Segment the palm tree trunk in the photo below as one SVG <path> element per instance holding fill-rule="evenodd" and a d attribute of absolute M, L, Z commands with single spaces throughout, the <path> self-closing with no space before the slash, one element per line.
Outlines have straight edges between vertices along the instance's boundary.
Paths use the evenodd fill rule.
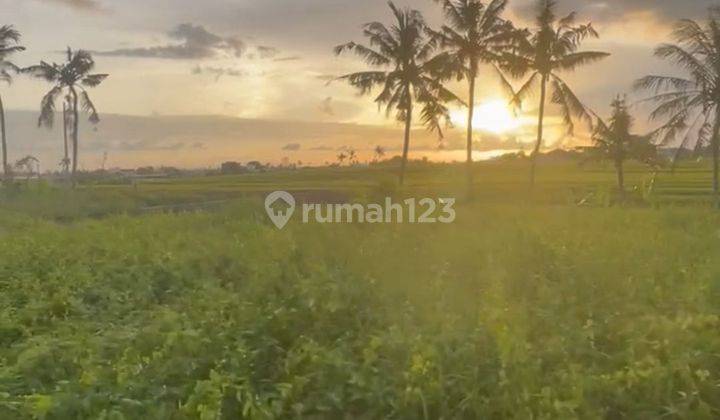
<path fill-rule="evenodd" d="M 624 182 L 624 168 L 623 161 L 622 159 L 618 159 L 615 164 L 616 168 L 617 176 L 618 188 L 620 195 L 621 198 L 624 198 L 625 193 Z"/>
<path fill-rule="evenodd" d="M 69 155 L 68 132 L 68 104 L 65 99 L 63 102 L 63 124 L 64 146 L 64 155 L 63 166 L 66 176 L 69 171 L 69 165 L 70 159 Z"/>
<path fill-rule="evenodd" d="M 78 158 L 78 138 L 79 122 L 78 101 L 78 97 L 77 93 L 74 88 L 71 88 L 72 100 L 73 125 L 72 136 L 73 155 L 72 166 L 72 183 L 75 188 L 77 181 L 76 177 Z"/>
<path fill-rule="evenodd" d="M 711 140 L 712 153 L 713 157 L 713 189 L 715 204 L 716 206 L 720 206 L 720 140 L 719 136 L 720 134 L 720 107 L 717 108 L 713 131 L 713 136 Z"/>
<path fill-rule="evenodd" d="M 404 186 L 405 175 L 409 152 L 409 147 L 411 131 L 413 106 L 409 86 L 407 92 L 408 103 L 406 115 L 405 128 L 403 151 L 399 181 L 400 186 Z"/>
<path fill-rule="evenodd" d="M 7 143 L 6 138 L 6 123 L 5 118 L 4 105 L 1 96 L 0 98 L 0 127 L 2 147 L 2 158 L 3 172 L 5 180 L 9 180 L 10 173 L 10 169 L 8 163 Z"/>
<path fill-rule="evenodd" d="M 476 65 L 473 62 L 469 74 L 469 95 L 468 110 L 467 133 L 467 178 L 468 198 L 472 199 L 473 191 L 473 159 L 472 155 L 473 149 L 473 128 L 475 89 L 477 73 Z"/>
<path fill-rule="evenodd" d="M 537 159 L 541 149 L 543 140 L 543 127 L 547 85 L 547 75 L 543 75 L 541 82 L 541 91 L 538 121 L 538 125 L 537 138 L 535 146 L 531 156 L 531 163 L 530 186 L 532 190 L 535 185 Z"/>

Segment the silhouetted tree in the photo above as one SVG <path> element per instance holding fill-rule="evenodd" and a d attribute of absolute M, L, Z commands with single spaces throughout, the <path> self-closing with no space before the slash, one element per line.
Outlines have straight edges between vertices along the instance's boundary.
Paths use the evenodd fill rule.
<path fill-rule="evenodd" d="M 625 98 L 618 97 L 611 103 L 612 115 L 607 123 L 599 117 L 592 136 L 594 146 L 592 151 L 595 158 L 612 161 L 615 167 L 617 175 L 617 186 L 622 196 L 625 192 L 624 164 L 627 159 L 634 159 L 650 165 L 658 165 L 657 148 L 650 142 L 650 136 L 641 136 L 632 134 L 631 130 L 633 123 L 633 119 L 628 109 Z"/>
<path fill-rule="evenodd" d="M 543 127 L 548 86 L 552 89 L 551 101 L 560 107 L 564 122 L 568 130 L 568 135 L 573 135 L 574 119 L 584 120 L 591 125 L 592 121 L 591 113 L 559 75 L 559 73 L 576 70 L 580 66 L 592 63 L 608 56 L 608 53 L 592 51 L 578 51 L 583 41 L 589 37 L 597 38 L 598 34 L 590 23 L 583 25 L 576 25 L 576 12 L 558 20 L 555 14 L 555 0 L 539 0 L 539 13 L 536 19 L 537 27 L 524 39 L 519 41 L 512 54 L 508 54 L 501 66 L 517 78 L 530 74 L 529 78 L 515 94 L 515 101 L 519 106 L 539 85 L 540 95 L 537 135 L 535 146 L 531 156 L 531 165 L 530 184 L 534 186 L 537 161 L 543 142 Z"/>
<path fill-rule="evenodd" d="M 19 32 L 9 25 L 0 27 L 0 80 L 5 82 L 9 85 L 13 80 L 11 73 L 16 73 L 20 70 L 15 64 L 7 59 L 15 53 L 26 50 L 23 46 L 18 45 L 21 36 Z M 0 96 L 0 134 L 1 140 L 3 173 L 6 178 L 10 176 L 11 169 L 8 163 L 8 156 L 6 132 L 6 121 L 5 117 L 4 104 Z"/>
<path fill-rule="evenodd" d="M 403 150 L 399 180 L 401 185 L 404 183 L 408 155 L 414 108 L 416 103 L 421 106 L 421 120 L 423 124 L 442 135 L 442 122 L 449 123 L 449 112 L 445 104 L 450 101 L 462 102 L 459 98 L 442 85 L 442 71 L 447 66 L 448 54 L 433 55 L 438 43 L 427 36 L 428 28 L 420 12 L 408 9 L 400 10 L 393 3 L 388 2 L 395 19 L 395 24 L 389 27 L 378 21 L 364 25 L 364 35 L 369 39 L 369 47 L 352 42 L 336 47 L 335 51 L 338 55 L 348 51 L 353 52 L 371 66 L 383 69 L 381 70 L 360 72 L 346 75 L 341 78 L 360 90 L 361 94 L 368 94 L 375 88 L 382 88 L 375 100 L 379 107 L 384 106 L 388 115 L 395 110 L 397 120 L 405 123 Z"/>
<path fill-rule="evenodd" d="M 41 104 L 41 111 L 38 124 L 50 127 L 54 124 L 55 112 L 55 104 L 58 98 L 69 94 L 69 112 L 71 116 L 72 150 L 72 172 L 73 184 L 76 178 L 78 155 L 79 119 L 80 108 L 89 115 L 89 121 L 94 124 L 99 123 L 99 115 L 87 92 L 86 88 L 94 88 L 101 84 L 108 76 L 107 74 L 93 74 L 89 73 L 95 68 L 95 63 L 90 53 L 82 50 L 73 51 L 68 47 L 67 52 L 67 61 L 61 64 L 41 62 L 38 66 L 30 67 L 24 70 L 34 76 L 45 80 L 53 84 L 53 88 L 43 97 Z"/>
<path fill-rule="evenodd" d="M 40 163 L 38 159 L 33 156 L 29 155 L 17 161 L 14 166 L 19 170 L 24 170 L 26 173 L 26 183 L 29 183 L 30 177 L 31 179 L 35 172 L 37 170 L 38 177 L 40 174 Z"/>
<path fill-rule="evenodd" d="M 467 127 L 467 175 L 468 187 L 471 188 L 473 182 L 472 177 L 473 122 L 476 90 L 476 82 L 481 64 L 496 64 L 501 60 L 503 52 L 507 51 L 519 34 L 511 23 L 500 17 L 508 4 L 508 0 L 492 0 L 486 5 L 478 0 L 437 0 L 442 6 L 447 24 L 442 27 L 440 31 L 433 31 L 432 35 L 450 54 L 450 70 L 458 80 L 466 79 L 469 85 Z"/>
<path fill-rule="evenodd" d="M 378 162 L 384 157 L 386 153 L 385 148 L 379 145 L 377 145 L 374 150 L 374 154 L 375 162 Z"/>
<path fill-rule="evenodd" d="M 682 150 L 694 142 L 694 148 L 697 153 L 708 145 L 712 148 L 713 164 L 713 190 L 717 197 L 720 192 L 719 166 L 720 152 L 720 55 L 720 9 L 711 7 L 707 23 L 701 24 L 691 20 L 681 20 L 676 24 L 673 36 L 678 44 L 662 44 L 655 51 L 655 56 L 670 61 L 687 72 L 687 77 L 649 75 L 634 83 L 637 90 L 649 91 L 654 95 L 646 100 L 657 105 L 650 115 L 651 120 L 664 119 L 665 123 L 653 133 L 659 145 L 666 145 L 681 138 L 677 154 L 674 160 L 676 162 Z"/>

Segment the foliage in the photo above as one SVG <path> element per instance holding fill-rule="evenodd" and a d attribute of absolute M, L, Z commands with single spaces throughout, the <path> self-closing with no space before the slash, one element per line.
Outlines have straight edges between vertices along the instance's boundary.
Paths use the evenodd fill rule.
<path fill-rule="evenodd" d="M 598 34 L 591 24 L 576 24 L 576 12 L 561 18 L 556 17 L 556 2 L 552 0 L 538 0 L 537 27 L 525 38 L 520 40 L 513 51 L 507 54 L 501 66 L 512 75 L 518 77 L 529 76 L 522 86 L 515 92 L 510 84 L 506 82 L 504 87 L 513 95 L 516 106 L 520 106 L 540 87 L 540 105 L 537 140 L 534 147 L 531 183 L 534 184 L 535 170 L 535 158 L 542 149 L 544 113 L 547 87 L 552 91 L 551 102 L 559 107 L 568 135 L 573 135 L 575 126 L 574 121 L 580 119 L 592 125 L 592 112 L 585 106 L 561 77 L 560 73 L 573 71 L 582 66 L 596 62 L 608 56 L 608 53 L 593 51 L 578 51 L 585 40 L 590 37 L 598 38 Z"/>
<path fill-rule="evenodd" d="M 657 166 L 661 163 L 658 154 L 657 147 L 651 143 L 650 137 L 631 134 L 633 119 L 629 111 L 625 98 L 617 97 L 611 105 L 613 113 L 608 123 L 599 118 L 592 136 L 594 146 L 591 150 L 595 158 L 608 160 L 622 164 L 625 160 L 634 159 L 652 166 Z"/>
<path fill-rule="evenodd" d="M 720 128 L 719 111 L 720 75 L 717 64 L 720 60 L 719 46 L 720 40 L 720 8 L 710 8 L 706 25 L 687 19 L 677 22 L 673 35 L 678 44 L 662 44 L 655 51 L 655 56 L 669 61 L 687 72 L 687 77 L 649 75 L 635 82 L 636 89 L 651 92 L 652 96 L 645 100 L 657 105 L 650 115 L 651 120 L 662 120 L 666 121 L 653 134 L 661 146 L 666 146 L 673 142 L 679 141 L 675 161 L 686 148 L 692 148 L 697 154 L 709 145 L 712 149 L 715 167 L 714 186 L 716 192 L 720 191 L 719 171 L 720 145 L 718 134 Z"/>
<path fill-rule="evenodd" d="M 217 213 L 110 218 L 65 226 L 0 212 L 3 240 L 0 246 L 0 418 L 287 418 L 291 417 L 498 418 L 649 418 L 653 417 L 710 418 L 718 416 L 716 353 L 720 350 L 716 253 L 720 251 L 715 232 L 706 226 L 720 222 L 714 212 L 697 210 L 614 210 L 547 207 L 535 210 L 532 220 L 522 208 L 484 205 L 461 209 L 455 226 L 330 226 L 294 224 L 280 233 L 263 221 L 260 206 L 242 203 Z"/>

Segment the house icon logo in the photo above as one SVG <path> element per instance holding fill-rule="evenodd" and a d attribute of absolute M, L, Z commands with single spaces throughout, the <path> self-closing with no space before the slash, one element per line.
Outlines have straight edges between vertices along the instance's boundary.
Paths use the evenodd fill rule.
<path fill-rule="evenodd" d="M 290 193 L 283 191 L 275 191 L 267 196 L 265 202 L 265 208 L 269 217 L 278 229 L 283 229 L 294 213 L 296 205 L 294 197 Z"/>

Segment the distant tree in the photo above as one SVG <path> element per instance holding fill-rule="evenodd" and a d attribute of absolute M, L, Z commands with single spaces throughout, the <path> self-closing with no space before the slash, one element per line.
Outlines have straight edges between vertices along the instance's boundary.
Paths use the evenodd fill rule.
<path fill-rule="evenodd" d="M 379 162 L 386 155 L 386 151 L 384 147 L 383 147 L 379 145 L 375 147 L 374 152 L 374 158 L 375 162 Z"/>
<path fill-rule="evenodd" d="M 349 74 L 339 78 L 358 88 L 361 94 L 369 94 L 376 88 L 380 88 L 382 92 L 374 99 L 378 106 L 385 107 L 387 115 L 395 111 L 397 120 L 405 123 L 403 150 L 399 180 L 401 185 L 404 183 L 410 140 L 414 109 L 417 102 L 421 107 L 421 121 L 431 130 L 437 131 L 442 138 L 442 122 L 449 123 L 449 111 L 445 104 L 450 101 L 462 102 L 459 98 L 443 86 L 443 70 L 447 65 L 449 56 L 445 54 L 433 55 L 438 43 L 427 36 L 428 27 L 420 11 L 407 9 L 400 10 L 393 3 L 389 2 L 396 23 L 389 27 L 379 21 L 364 25 L 364 35 L 368 38 L 369 46 L 359 44 L 352 42 L 336 47 L 335 52 L 339 55 L 347 51 L 355 53 L 369 65 L 382 69 Z"/>
<path fill-rule="evenodd" d="M 265 170 L 267 168 L 261 162 L 257 161 L 250 161 L 246 165 L 249 170 L 256 172 L 261 172 Z"/>
<path fill-rule="evenodd" d="M 578 51 L 583 41 L 589 37 L 597 38 L 598 34 L 590 23 L 583 25 L 576 25 L 576 12 L 571 13 L 564 18 L 558 19 L 555 14 L 556 1 L 552 0 L 539 0 L 539 13 L 536 20 L 537 26 L 527 38 L 519 40 L 512 53 L 506 55 L 501 66 L 517 78 L 530 74 L 529 78 L 514 95 L 516 104 L 522 104 L 535 90 L 539 84 L 540 96 L 536 142 L 531 157 L 530 185 L 534 187 L 537 161 L 543 142 L 543 131 L 548 82 L 552 91 L 551 101 L 560 107 L 565 125 L 569 136 L 573 134 L 575 118 L 592 124 L 592 114 L 559 75 L 560 72 L 573 71 L 580 66 L 596 62 L 608 56 L 608 52 Z"/>
<path fill-rule="evenodd" d="M 473 123 L 475 106 L 476 84 L 481 64 L 493 65 L 501 61 L 503 52 L 507 52 L 521 32 L 516 30 L 510 22 L 503 19 L 501 15 L 508 4 L 508 0 L 492 0 L 487 5 L 479 0 L 434 0 L 442 5 L 447 25 L 443 26 L 440 31 L 432 32 L 434 38 L 438 40 L 441 46 L 450 52 L 450 71 L 458 80 L 467 79 L 469 91 L 468 98 L 467 135 L 466 143 L 467 163 L 467 180 L 469 189 L 473 182 L 472 178 Z"/>
<path fill-rule="evenodd" d="M 225 175 L 238 174 L 244 173 L 248 171 L 248 169 L 238 162 L 229 161 L 222 163 L 221 168 L 221 173 Z"/>
<path fill-rule="evenodd" d="M 667 145 L 680 138 L 674 163 L 676 163 L 680 153 L 694 142 L 694 148 L 697 153 L 709 145 L 712 151 L 713 169 L 713 190 L 716 196 L 720 193 L 720 8 L 710 8 L 707 22 L 703 24 L 687 19 L 679 21 L 675 26 L 673 37 L 678 44 L 662 44 L 655 51 L 655 56 L 670 61 L 687 72 L 687 77 L 649 75 L 635 82 L 636 90 L 649 91 L 654 95 L 646 100 L 657 105 L 650 115 L 651 120 L 664 119 L 665 123 L 652 134 L 659 145 Z"/>
<path fill-rule="evenodd" d="M 348 161 L 350 165 L 357 165 L 358 163 L 358 158 L 356 150 L 352 148 L 348 150 L 348 156 L 347 154 Z"/>
<path fill-rule="evenodd" d="M 52 83 L 53 87 L 44 97 L 41 104 L 41 111 L 38 124 L 53 127 L 55 115 L 55 104 L 58 97 L 68 95 L 70 99 L 69 112 L 72 116 L 71 122 L 72 144 L 73 148 L 72 159 L 72 172 L 73 184 L 76 179 L 78 160 L 79 116 L 80 108 L 89 115 L 89 121 L 94 124 L 99 123 L 99 116 L 96 108 L 89 96 L 86 88 L 93 88 L 98 86 L 109 76 L 105 74 L 91 74 L 95 66 L 95 62 L 89 52 L 81 50 L 73 51 L 68 47 L 67 52 L 67 61 L 63 64 L 41 62 L 39 65 L 26 68 L 25 72 Z"/>
<path fill-rule="evenodd" d="M 7 59 L 12 55 L 26 49 L 18 44 L 22 35 L 12 26 L 6 25 L 0 28 L 0 81 L 4 81 L 9 85 L 13 80 L 12 73 L 17 73 L 20 69 L 15 64 Z M 8 163 L 8 156 L 6 132 L 6 124 L 4 104 L 0 96 L 0 135 L 2 151 L 2 157 L 3 173 L 6 178 L 10 176 L 11 168 Z"/>
<path fill-rule="evenodd" d="M 343 152 L 341 152 L 337 157 L 338 163 L 341 167 L 343 164 L 348 156 Z"/>
<path fill-rule="evenodd" d="M 24 171 L 26 175 L 26 181 L 30 182 L 29 181 L 35 173 L 40 174 L 40 163 L 38 159 L 33 156 L 29 155 L 17 161 L 14 166 L 20 171 Z"/>
<path fill-rule="evenodd" d="M 649 165 L 655 166 L 659 164 L 657 149 L 650 141 L 650 136 L 641 136 L 632 134 L 631 130 L 633 123 L 633 118 L 629 112 L 625 98 L 618 97 L 611 103 L 612 115 L 607 123 L 599 118 L 592 136 L 593 146 L 591 151 L 594 158 L 613 161 L 617 175 L 617 184 L 619 192 L 624 196 L 625 192 L 624 163 L 629 159 L 634 159 Z"/>

